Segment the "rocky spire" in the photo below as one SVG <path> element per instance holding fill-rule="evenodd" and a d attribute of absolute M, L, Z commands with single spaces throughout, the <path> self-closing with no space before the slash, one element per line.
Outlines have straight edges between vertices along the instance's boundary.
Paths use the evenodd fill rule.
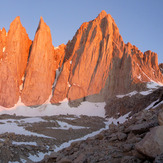
<path fill-rule="evenodd" d="M 1 35 L 2 40 L 3 44 L 3 55 L 0 62 L 1 62 L 0 67 L 0 105 L 7 107 L 15 106 L 13 105 L 18 101 L 20 92 L 19 87 L 22 83 L 21 79 L 24 75 L 25 70 L 29 53 L 29 50 L 31 43 L 25 29 L 22 25 L 20 21 L 20 17 L 16 17 L 14 21 L 10 24 L 10 29 L 7 36 L 6 30 L 2 30 Z"/>
<path fill-rule="evenodd" d="M 56 65 L 54 55 L 54 48 L 52 44 L 52 40 L 50 30 L 51 29 L 47 26 L 42 17 L 41 16 L 40 20 L 31 49 L 29 61 L 26 72 L 25 80 L 21 98 L 22 98 L 22 102 L 26 105 L 30 106 L 31 105 L 40 105 L 44 103 L 49 97 L 52 91 L 52 85 L 54 81 L 55 75 Z"/>

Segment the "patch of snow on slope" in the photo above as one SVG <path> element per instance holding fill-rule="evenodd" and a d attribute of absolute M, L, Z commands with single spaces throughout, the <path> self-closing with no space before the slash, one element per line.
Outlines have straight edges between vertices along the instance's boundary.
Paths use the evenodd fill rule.
<path fill-rule="evenodd" d="M 129 96 L 130 97 L 138 93 L 137 91 L 134 91 L 127 94 L 123 95 L 116 95 L 117 98 L 122 98 L 126 96 Z"/>
<path fill-rule="evenodd" d="M 29 159 L 32 161 L 36 162 L 41 161 L 44 157 L 46 155 L 50 155 L 52 153 L 50 152 L 47 153 L 39 152 L 38 151 L 37 155 L 35 155 L 29 154 L 28 160 Z"/>
<path fill-rule="evenodd" d="M 3 52 L 5 52 L 5 47 L 3 47 Z"/>
<path fill-rule="evenodd" d="M 138 67 L 144 75 L 145 76 L 150 80 L 148 81 L 152 81 L 152 79 L 148 77 L 140 67 L 138 63 L 137 64 Z"/>
<path fill-rule="evenodd" d="M 138 92 L 142 95 L 147 95 L 153 92 L 151 91 L 153 90 L 147 90 L 149 91 L 144 91 Z"/>
<path fill-rule="evenodd" d="M 21 134 L 26 135 L 31 136 L 31 135 L 39 137 L 52 138 L 41 134 L 34 133 L 24 129 L 24 127 L 20 126 L 19 127 L 18 121 L 17 121 L 13 119 L 8 119 L 6 120 L 0 120 L 0 134 L 7 133 L 5 132 L 18 134 L 23 135 Z"/>
<path fill-rule="evenodd" d="M 12 141 L 12 144 L 17 145 L 30 145 L 37 146 L 37 143 L 35 142 L 20 142 Z"/>
<path fill-rule="evenodd" d="M 35 117 L 36 116 L 44 116 L 61 115 L 65 115 L 70 114 L 79 116 L 80 115 L 94 116 L 105 117 L 105 110 L 104 108 L 106 104 L 105 102 L 93 103 L 85 101 L 84 101 L 77 107 L 70 107 L 68 104 L 68 102 L 63 102 L 58 106 L 59 105 L 46 104 L 35 108 L 24 106 L 24 104 L 23 103 L 21 107 L 20 105 L 21 101 L 18 106 L 17 104 L 16 107 L 10 108 L 8 108 L 0 107 L 0 115 L 3 114 L 8 114 L 12 115 L 14 114 L 18 115 Z"/>
<path fill-rule="evenodd" d="M 58 123 L 60 127 L 47 127 L 50 129 L 58 129 L 67 130 L 71 128 L 74 129 L 86 129 L 90 127 L 77 126 L 71 125 L 65 122 L 61 121 L 57 121 L 59 120 L 55 121 Z"/>
<path fill-rule="evenodd" d="M 23 87 L 23 83 L 19 86 L 19 90 L 22 91 Z"/>
<path fill-rule="evenodd" d="M 163 101 L 161 101 L 161 102 L 154 106 L 153 109 L 154 109 L 160 105 L 163 104 Z M 157 100 L 157 102 L 158 102 L 158 101 Z"/>
<path fill-rule="evenodd" d="M 54 47 L 55 50 L 60 48 L 58 47 Z"/>
<path fill-rule="evenodd" d="M 148 82 L 147 84 L 147 88 L 150 89 L 156 89 L 162 85 L 161 83 L 152 82 Z"/>
<path fill-rule="evenodd" d="M 68 87 L 71 87 L 70 83 L 68 81 L 67 83 Z"/>
<path fill-rule="evenodd" d="M 56 69 L 56 75 L 52 88 L 54 88 L 57 82 L 59 75 L 61 71 L 58 69 Z"/>
<path fill-rule="evenodd" d="M 106 126 L 105 124 L 105 128 L 99 129 L 101 130 L 96 131 L 84 136 L 84 137 L 72 140 L 69 141 L 62 144 L 58 147 L 56 145 L 56 149 L 55 147 L 54 151 L 57 152 L 61 150 L 70 146 L 72 142 L 81 141 L 81 140 L 85 140 L 90 137 L 92 137 L 96 135 L 105 130 L 109 129 L 109 125 L 112 123 L 117 124 L 118 122 L 120 123 L 124 123 L 127 119 L 128 115 L 129 117 L 130 112 L 126 114 L 125 115 L 120 117 L 117 119 L 111 118 L 107 119 L 107 122 L 105 122 Z"/>
<path fill-rule="evenodd" d="M 35 123 L 44 122 L 48 122 L 40 117 L 33 117 L 31 118 L 25 118 L 18 120 L 19 122 L 24 123 Z"/>
<path fill-rule="evenodd" d="M 139 76 L 136 77 L 141 81 L 142 81 L 142 78 L 140 74 Z"/>
<path fill-rule="evenodd" d="M 152 108 L 155 103 L 159 101 L 159 99 L 153 102 L 147 107 L 146 106 L 145 110 L 148 110 Z"/>

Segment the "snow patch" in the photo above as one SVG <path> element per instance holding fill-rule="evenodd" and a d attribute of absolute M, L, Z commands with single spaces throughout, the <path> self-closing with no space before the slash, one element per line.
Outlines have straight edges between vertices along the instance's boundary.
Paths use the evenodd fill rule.
<path fill-rule="evenodd" d="M 138 63 L 137 64 L 138 67 L 144 75 L 145 76 L 151 81 L 152 81 L 152 79 L 148 77 L 140 67 Z"/>
<path fill-rule="evenodd" d="M 35 142 L 18 142 L 12 141 L 12 144 L 17 145 L 30 145 L 37 146 L 37 143 Z"/>
<path fill-rule="evenodd" d="M 96 131 L 84 136 L 84 137 L 79 138 L 77 139 L 71 140 L 62 144 L 61 145 L 57 147 L 57 145 L 54 150 L 56 152 L 57 152 L 61 150 L 70 146 L 71 144 L 72 143 L 78 141 L 85 140 L 90 137 L 92 137 L 96 135 L 105 130 L 109 129 L 109 126 L 111 123 L 118 124 L 118 122 L 120 123 L 124 123 L 127 119 L 128 115 L 129 117 L 130 112 L 128 113 L 123 116 L 122 116 L 117 119 L 111 118 L 107 119 L 107 122 L 105 122 L 105 128 L 99 129 L 101 130 Z"/>
<path fill-rule="evenodd" d="M 160 105 L 162 105 L 163 103 L 163 101 L 161 101 L 161 102 L 154 106 L 153 109 L 154 109 Z M 157 102 L 158 102 L 158 101 L 157 100 Z"/>
<path fill-rule="evenodd" d="M 142 81 L 142 78 L 140 74 L 139 76 L 136 77 L 141 81 Z"/>
<path fill-rule="evenodd" d="M 22 91 L 23 87 L 23 83 L 19 86 L 19 90 Z"/>
<path fill-rule="evenodd" d="M 162 83 L 157 83 L 153 81 L 154 82 L 148 82 L 147 84 L 147 88 L 150 89 L 156 89 L 162 85 Z"/>
<path fill-rule="evenodd" d="M 54 47 L 55 50 L 60 48 L 58 47 Z"/>
<path fill-rule="evenodd" d="M 39 152 L 38 151 L 37 155 L 35 155 L 29 154 L 28 160 L 29 159 L 32 161 L 37 162 L 43 160 L 44 156 L 46 155 L 50 155 L 52 153 L 50 152 L 47 153 Z"/>
<path fill-rule="evenodd" d="M 60 127 L 47 127 L 50 129 L 55 129 L 68 130 L 71 128 L 74 129 L 88 129 L 89 127 L 78 126 L 74 126 L 62 121 L 57 121 L 59 120 L 56 121 Z"/>
<path fill-rule="evenodd" d="M 80 118 L 80 116 L 75 117 L 77 118 L 64 117 L 63 119 L 70 120 L 77 120 L 75 119 Z"/>
<path fill-rule="evenodd" d="M 116 95 L 117 98 L 122 98 L 126 96 L 129 96 L 130 97 L 138 93 L 137 91 L 134 91 L 127 94 L 123 95 Z"/>
<path fill-rule="evenodd" d="M 5 47 L 3 47 L 3 52 L 5 52 Z"/>
<path fill-rule="evenodd" d="M 24 118 L 20 120 L 17 121 L 20 121 L 22 123 L 35 123 L 44 122 L 48 122 L 40 117 L 33 117 L 31 118 Z"/>
<path fill-rule="evenodd" d="M 67 83 L 68 87 L 71 87 L 70 83 L 68 81 Z"/>
<path fill-rule="evenodd" d="M 33 117 L 38 116 L 44 116 L 61 115 L 65 115 L 70 114 L 79 116 L 81 115 L 94 116 L 105 117 L 105 110 L 104 108 L 106 104 L 105 102 L 93 103 L 86 101 L 82 102 L 78 107 L 70 107 L 68 104 L 68 99 L 64 99 L 60 105 L 59 106 L 50 104 L 46 104 L 39 106 L 35 108 L 24 106 L 23 102 L 22 104 L 21 102 L 21 98 L 19 98 L 19 102 L 14 106 L 16 107 L 8 108 L 0 107 L 0 115 L 3 114 L 8 114 L 13 115 L 13 114 L 17 115 L 21 115 Z M 23 105 L 20 105 L 21 104 Z"/>
<path fill-rule="evenodd" d="M 149 91 L 144 91 L 138 92 L 142 95 L 147 95 L 153 92 L 151 91 L 153 90 L 147 90 Z"/>
<path fill-rule="evenodd" d="M 159 101 L 159 99 L 153 102 L 147 107 L 146 106 L 145 110 L 148 110 L 152 108 L 155 103 Z"/>
<path fill-rule="evenodd" d="M 23 135 L 21 134 L 26 135 L 31 136 L 31 135 L 39 137 L 52 138 L 41 134 L 34 133 L 24 129 L 24 127 L 20 126 L 19 125 L 19 120 L 11 119 L 3 119 L 5 120 L 0 120 L 0 127 L 1 131 L 0 129 L 0 134 L 7 133 L 5 132 L 18 134 Z"/>
<path fill-rule="evenodd" d="M 23 75 L 21 80 L 24 81 L 25 78 L 24 75 Z"/>

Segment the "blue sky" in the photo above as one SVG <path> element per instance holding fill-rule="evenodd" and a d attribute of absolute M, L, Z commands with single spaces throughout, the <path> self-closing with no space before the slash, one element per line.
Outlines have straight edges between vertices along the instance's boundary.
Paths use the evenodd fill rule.
<path fill-rule="evenodd" d="M 41 15 L 44 20 L 50 27 L 54 46 L 57 46 L 63 43 L 67 43 L 68 40 L 71 40 L 77 30 L 83 22 L 89 21 L 93 19 L 103 10 L 112 15 L 118 27 L 123 39 L 125 43 L 129 42 L 132 44 L 137 46 L 141 51 L 152 50 L 158 54 L 159 62 L 163 62 L 163 0 L 98 0 L 6 0 L 2 0 L 0 7 L 0 28 L 5 27 L 8 32 L 10 23 L 13 21 L 16 16 L 20 16 L 22 23 L 26 30 L 29 35 L 30 39 L 33 40 L 39 21 Z"/>

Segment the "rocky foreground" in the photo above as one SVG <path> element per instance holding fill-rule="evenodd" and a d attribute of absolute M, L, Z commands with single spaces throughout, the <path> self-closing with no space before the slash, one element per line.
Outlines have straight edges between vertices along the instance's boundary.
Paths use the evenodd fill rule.
<path fill-rule="evenodd" d="M 163 103 L 159 104 L 149 110 L 144 110 L 139 112 L 128 118 L 126 122 L 122 124 L 110 124 L 109 129 L 102 132 L 96 136 L 88 139 L 84 141 L 80 141 L 72 143 L 71 146 L 56 153 L 52 153 L 50 157 L 49 156 L 45 156 L 44 160 L 39 163 L 50 163 L 54 162 L 61 163 L 92 163 L 96 162 L 105 163 L 149 163 L 153 162 L 156 163 L 163 163 Z"/>
<path fill-rule="evenodd" d="M 96 117 L 81 116 L 65 115 L 52 116 L 36 117 L 27 117 L 11 115 L 1 115 L 0 118 L 0 163 L 17 162 L 34 162 L 42 160 L 46 154 L 50 154 L 58 149 L 62 149 L 65 146 L 61 145 L 64 143 L 75 139 L 79 139 L 95 131 L 99 130 L 104 127 L 105 127 L 104 118 Z"/>

